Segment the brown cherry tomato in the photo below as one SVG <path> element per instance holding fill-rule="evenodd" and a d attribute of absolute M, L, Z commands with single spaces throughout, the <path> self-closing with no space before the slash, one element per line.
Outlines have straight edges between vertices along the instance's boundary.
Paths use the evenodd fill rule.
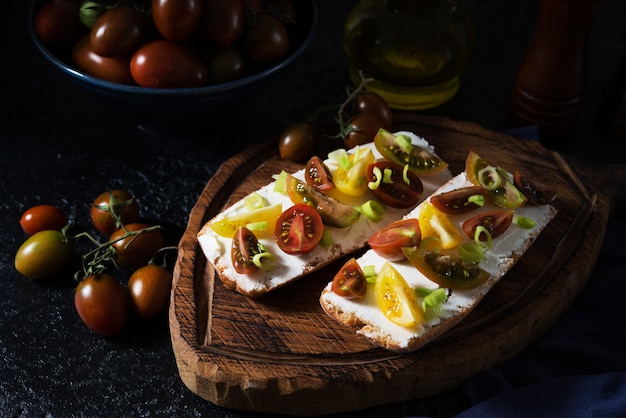
<path fill-rule="evenodd" d="M 79 19 L 79 12 L 81 4 L 81 0 L 53 0 L 44 3 L 37 12 L 34 19 L 34 28 L 36 33 L 43 43 L 50 46 L 67 45 L 72 43 L 79 39 L 87 30 Z"/>
<path fill-rule="evenodd" d="M 80 318 L 90 329 L 99 334 L 106 336 L 113 336 L 118 334 L 126 327 L 128 316 L 128 294 L 126 289 L 117 279 L 110 275 L 105 273 L 92 275 L 81 281 L 75 289 L 74 298 L 75 307 Z"/>
<path fill-rule="evenodd" d="M 20 225 L 26 234 L 31 235 L 44 230 L 53 230 L 60 231 L 67 225 L 68 221 L 67 217 L 61 209 L 52 205 L 38 205 L 30 208 L 23 213 L 20 219 Z"/>
<path fill-rule="evenodd" d="M 317 156 L 313 156 L 308 161 L 305 168 L 305 182 L 317 190 L 322 191 L 326 191 L 336 188 L 332 181 L 332 177 L 330 171 L 321 158 Z"/>
<path fill-rule="evenodd" d="M 75 64 L 78 69 L 92 76 L 108 81 L 116 83 L 129 85 L 134 83 L 130 70 L 130 62 L 129 58 L 124 56 L 110 57 L 103 57 L 94 52 L 90 45 L 89 35 L 86 35 L 76 43 L 72 51 L 72 57 Z"/>
<path fill-rule="evenodd" d="M 486 194 L 485 189 L 481 186 L 466 186 L 436 195 L 430 197 L 430 203 L 442 212 L 449 215 L 456 215 L 468 213 L 483 206 Z"/>
<path fill-rule="evenodd" d="M 204 0 L 202 7 L 202 12 L 198 26 L 198 30 L 200 37 L 210 44 L 216 46 L 225 47 L 233 45 L 240 36 L 244 27 L 245 17 L 244 5 L 242 0 L 231 0 L 227 1 L 221 0 Z"/>
<path fill-rule="evenodd" d="M 153 318 L 164 312 L 169 304 L 170 293 L 172 284 L 172 274 L 165 268 L 161 266 L 153 264 L 149 264 L 134 271 L 130 277 L 127 286 L 130 293 L 130 304 L 133 311 L 141 317 L 146 318 Z"/>
<path fill-rule="evenodd" d="M 175 88 L 196 87 L 206 85 L 207 75 L 207 68 L 203 61 L 190 49 L 181 44 L 163 40 L 156 40 L 143 45 L 132 57 L 130 65 L 130 71 L 135 82 L 142 87 L 161 88 Z"/>
<path fill-rule="evenodd" d="M 156 28 L 163 38 L 170 41 L 180 41 L 189 37 L 196 28 L 201 16 L 203 7 L 201 0 L 152 0 L 152 17 Z"/>
<path fill-rule="evenodd" d="M 233 267 L 238 274 L 251 274 L 257 271 L 259 267 L 253 263 L 253 257 L 257 254 L 259 254 L 258 240 L 252 231 L 242 225 L 237 230 L 232 240 L 231 251 L 231 260 Z"/>
<path fill-rule="evenodd" d="M 344 144 L 347 148 L 352 148 L 356 146 L 368 143 L 373 141 L 378 131 L 381 127 L 381 122 L 377 117 L 367 114 L 357 114 L 350 119 L 348 128 L 349 132 L 345 135 L 343 140 Z"/>
<path fill-rule="evenodd" d="M 485 228 L 491 237 L 494 238 L 505 232 L 511 224 L 513 219 L 514 211 L 506 209 L 498 209 L 480 213 L 470 218 L 463 222 L 462 227 L 463 231 L 470 239 L 474 239 L 476 228 L 481 227 Z M 481 233 L 478 238 L 482 241 L 486 241 L 487 237 L 485 233 Z"/>
<path fill-rule="evenodd" d="M 117 230 L 111 235 L 110 240 L 115 242 L 112 244 L 115 251 L 115 261 L 119 267 L 131 269 L 137 269 L 148 264 L 149 260 L 153 257 L 156 252 L 164 246 L 164 238 L 160 229 L 151 230 L 147 232 L 143 232 L 125 237 L 127 230 L 131 232 L 136 232 L 151 226 L 143 223 L 131 223 Z"/>
<path fill-rule="evenodd" d="M 312 154 L 317 144 L 321 138 L 321 134 L 317 127 L 312 124 L 304 122 L 300 122 L 290 126 L 284 131 L 279 140 L 279 151 L 281 158 L 288 159 L 292 161 L 297 161 L 306 159 Z"/>
<path fill-rule="evenodd" d="M 90 32 L 90 45 L 93 51 L 97 54 L 104 57 L 127 56 L 131 55 L 145 40 L 148 34 L 148 24 L 144 15 L 133 7 L 129 6 L 119 5 L 104 12 L 96 21 Z"/>
<path fill-rule="evenodd" d="M 31 235 L 19 248 L 16 254 L 14 262 L 15 268 L 23 275 L 35 279 L 39 279 L 51 277 L 61 272 L 70 265 L 74 254 L 73 249 L 67 238 L 60 231 L 50 230 L 44 230 Z"/>
<path fill-rule="evenodd" d="M 355 113 L 372 115 L 380 121 L 380 127 L 389 131 L 392 128 L 393 118 L 392 110 L 386 100 L 381 96 L 373 92 L 366 92 L 358 95 L 355 102 Z"/>
<path fill-rule="evenodd" d="M 217 47 L 209 49 L 202 57 L 206 64 L 207 68 L 207 84 L 218 84 L 233 81 L 241 78 L 246 74 L 247 66 L 247 60 L 241 51 L 237 48 L 233 46 L 227 47 Z"/>
<path fill-rule="evenodd" d="M 557 194 L 555 190 L 541 183 L 533 181 L 519 171 L 515 171 L 514 176 L 514 184 L 521 193 L 528 199 L 528 203 L 532 205 L 539 205 L 548 204 L 555 200 L 557 196 Z"/>
<path fill-rule="evenodd" d="M 370 187 L 374 194 L 384 203 L 392 207 L 399 208 L 408 208 L 417 205 L 423 192 L 423 184 L 421 180 L 417 175 L 410 171 L 404 172 L 404 167 L 396 163 L 389 161 L 378 161 L 368 166 L 367 175 L 367 181 L 370 183 L 376 183 L 375 187 Z"/>
<path fill-rule="evenodd" d="M 286 56 L 291 47 L 290 38 L 286 28 L 280 21 L 271 15 L 261 14 L 253 18 L 245 27 L 241 36 L 241 43 L 244 53 L 254 62 L 262 66 L 269 66 L 276 63 Z"/>
<path fill-rule="evenodd" d="M 135 223 L 139 221 L 139 207 L 137 202 L 131 194 L 124 190 L 114 189 L 100 194 L 92 203 L 90 211 L 90 217 L 95 228 L 106 235 L 110 235 L 123 224 Z M 113 213 L 116 215 L 120 222 L 116 224 L 116 219 Z"/>
<path fill-rule="evenodd" d="M 355 258 L 351 258 L 345 263 L 336 275 L 335 275 L 331 285 L 331 289 L 334 293 L 347 299 L 354 299 L 363 297 L 365 295 L 367 288 L 367 281 L 361 268 Z"/>

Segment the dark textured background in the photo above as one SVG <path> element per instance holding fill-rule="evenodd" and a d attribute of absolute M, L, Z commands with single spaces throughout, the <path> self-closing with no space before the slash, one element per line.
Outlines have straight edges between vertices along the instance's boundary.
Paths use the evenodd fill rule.
<path fill-rule="evenodd" d="M 248 143 L 275 137 L 286 125 L 321 105 L 339 103 L 344 99 L 347 82 L 347 61 L 341 47 L 342 24 L 353 1 L 319 0 L 320 26 L 312 46 L 288 75 L 235 112 L 233 124 L 215 128 L 214 133 L 197 139 L 152 138 L 137 131 L 131 121 L 96 101 L 62 77 L 38 55 L 27 33 L 28 1 L 6 2 L 0 18 L 2 61 L 0 67 L 0 273 L 2 296 L 0 300 L 0 416 L 196 416 L 241 417 L 260 416 L 217 408 L 196 396 L 180 382 L 170 342 L 166 315 L 150 322 L 134 323 L 118 338 L 102 338 L 85 327 L 78 317 L 72 303 L 74 282 L 70 279 L 49 283 L 30 280 L 20 276 L 13 268 L 14 253 L 25 238 L 18 221 L 24 209 L 40 203 L 57 204 L 81 226 L 88 227 L 89 203 L 102 191 L 112 186 L 127 189 L 138 197 L 144 218 L 165 225 L 169 242 L 176 244 L 186 225 L 188 214 L 208 179 L 223 161 L 242 147 L 229 139 L 235 136 Z M 478 45 L 458 94 L 450 103 L 429 113 L 475 122 L 492 130 L 506 129 L 506 114 L 513 76 L 531 33 L 536 10 L 534 0 L 475 0 L 472 10 Z M 624 164 L 624 140 L 603 141 L 596 132 L 595 115 L 608 80 L 617 70 L 623 56 L 623 0 L 606 0 L 597 17 L 590 39 L 589 87 L 572 154 L 578 158 Z M 339 416 L 399 417 L 415 415 L 448 416 L 469 405 L 459 390 L 441 395 Z"/>

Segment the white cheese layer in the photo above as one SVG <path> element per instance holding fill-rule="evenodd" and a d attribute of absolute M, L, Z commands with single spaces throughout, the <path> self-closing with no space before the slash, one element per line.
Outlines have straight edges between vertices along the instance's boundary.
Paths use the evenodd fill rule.
<path fill-rule="evenodd" d="M 442 316 L 427 323 L 408 328 L 397 325 L 387 318 L 377 304 L 373 285 L 369 285 L 364 298 L 350 300 L 337 295 L 331 291 L 332 281 L 328 283 L 321 297 L 320 303 L 324 306 L 332 306 L 333 310 L 356 319 L 360 327 L 356 332 L 374 341 L 384 341 L 396 351 L 403 351 L 409 347 L 417 348 L 415 342 L 430 328 L 436 327 L 445 320 L 463 312 L 467 314 L 506 272 L 513 266 L 516 261 L 532 244 L 537 236 L 556 214 L 556 209 L 549 205 L 536 206 L 526 205 L 515 210 L 515 216 L 527 217 L 537 222 L 533 229 L 525 229 L 513 223 L 504 234 L 493 239 L 492 247 L 486 252 L 486 258 L 479 265 L 492 275 L 487 281 L 475 289 L 462 291 L 455 290 L 444 304 Z M 407 260 L 391 263 L 413 289 L 423 287 L 435 290 L 439 286 L 427 278 Z M 378 273 L 386 260 L 370 249 L 357 260 L 361 267 L 373 265 Z M 434 193 L 438 194 L 471 185 L 464 173 L 460 173 Z M 483 208 L 462 216 L 449 217 L 468 243 L 472 241 L 462 233 L 461 225 L 464 220 L 481 212 L 496 209 L 494 204 L 486 204 Z M 423 202 L 406 216 L 418 218 Z"/>
<path fill-rule="evenodd" d="M 374 232 L 394 221 L 401 218 L 412 209 L 396 209 L 384 206 L 386 210 L 380 222 L 374 222 L 363 215 L 351 226 L 346 228 L 324 227 L 332 236 L 332 245 L 328 247 L 318 246 L 309 253 L 297 256 L 285 254 L 275 242 L 271 232 L 259 236 L 259 240 L 276 258 L 276 268 L 269 271 L 260 270 L 250 275 L 239 274 L 233 268 L 230 255 L 232 239 L 220 236 L 210 228 L 209 224 L 225 217 L 241 213 L 246 211 L 244 198 L 240 200 L 208 222 L 198 234 L 198 241 L 207 259 L 214 267 L 222 279 L 235 284 L 239 292 L 253 296 L 262 294 L 282 286 L 344 255 L 358 250 L 364 247 L 367 241 Z M 274 191 L 275 182 L 273 181 L 255 192 L 265 198 L 270 205 L 281 204 L 283 211 L 294 205 L 286 194 Z M 424 188 L 421 201 L 425 199 L 439 187 L 452 177 L 447 169 L 435 175 L 421 178 Z M 342 196 L 335 192 L 333 196 L 352 206 L 360 205 L 376 197 L 369 189 L 364 195 L 358 197 Z M 403 131 L 395 134 L 401 133 L 410 137 L 413 144 L 435 153 L 434 148 L 425 140 L 412 133 Z M 377 161 L 383 158 L 372 143 L 361 146 L 361 149 L 370 147 Z M 325 163 L 333 174 L 337 168 L 336 162 L 326 159 Z M 300 180 L 304 180 L 304 169 L 292 174 Z"/>

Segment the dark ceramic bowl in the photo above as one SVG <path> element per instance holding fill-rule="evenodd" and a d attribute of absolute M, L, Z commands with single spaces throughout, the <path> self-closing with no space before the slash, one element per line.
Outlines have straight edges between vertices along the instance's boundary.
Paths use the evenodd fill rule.
<path fill-rule="evenodd" d="M 32 4 L 28 23 L 30 34 L 34 43 L 44 58 L 73 82 L 93 95 L 102 102 L 119 111 L 120 116 L 131 118 L 141 130 L 157 136 L 191 136 L 205 132 L 205 127 L 210 126 L 214 127 L 224 121 L 233 109 L 246 103 L 281 77 L 289 67 L 293 65 L 312 42 L 317 24 L 317 9 L 314 0 L 294 1 L 299 18 L 297 31 L 291 35 L 291 50 L 288 56 L 270 67 L 237 80 L 220 84 L 191 88 L 150 88 L 114 83 L 86 74 L 74 68 L 69 60 L 56 54 L 41 41 L 35 32 L 34 25 L 34 18 L 41 5 L 47 0 L 35 0 Z"/>

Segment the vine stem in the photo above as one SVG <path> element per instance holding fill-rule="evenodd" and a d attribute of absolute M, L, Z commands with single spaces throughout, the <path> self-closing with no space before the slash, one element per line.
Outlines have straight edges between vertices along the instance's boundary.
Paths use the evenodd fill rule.
<path fill-rule="evenodd" d="M 342 133 L 343 133 L 346 122 L 344 118 L 346 106 L 352 102 L 365 88 L 367 84 L 373 81 L 373 78 L 365 78 L 361 70 L 359 73 L 361 78 L 361 82 L 358 87 L 354 90 L 342 104 L 338 110 L 337 119 L 340 125 Z"/>

